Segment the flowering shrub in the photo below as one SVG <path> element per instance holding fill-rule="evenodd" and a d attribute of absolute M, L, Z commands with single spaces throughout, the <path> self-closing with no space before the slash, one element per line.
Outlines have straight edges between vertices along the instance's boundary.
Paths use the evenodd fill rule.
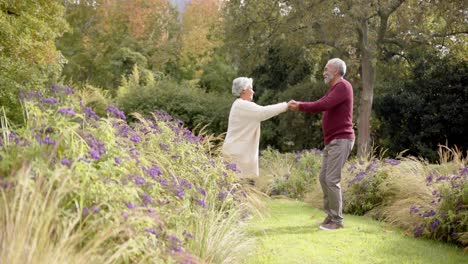
<path fill-rule="evenodd" d="M 298 198 L 302 199 L 307 192 L 310 192 L 312 187 L 317 180 L 320 171 L 321 157 L 321 151 L 316 149 L 306 150 L 293 154 L 288 154 L 278 155 L 277 151 L 270 149 L 268 149 L 262 152 L 262 162 L 263 166 L 270 166 L 275 163 L 278 163 L 280 159 L 286 160 L 287 164 L 282 164 L 288 167 L 288 171 L 286 171 L 281 175 L 268 171 L 270 175 L 265 175 L 268 177 L 273 177 L 273 181 L 270 187 L 269 193 L 272 195 L 285 195 L 292 198 Z"/>
<path fill-rule="evenodd" d="M 394 166 L 399 164 L 399 161 L 387 159 L 383 162 L 375 159 L 366 165 L 364 169 L 358 169 L 366 163 L 362 161 L 357 164 L 353 164 L 348 168 L 348 172 L 355 176 L 346 183 L 346 191 L 343 192 L 343 212 L 359 215 L 363 215 L 374 208 L 382 204 L 382 203 L 389 194 L 381 190 L 380 185 L 385 181 L 388 176 L 386 171 L 380 168 L 386 164 L 390 164 Z"/>
<path fill-rule="evenodd" d="M 468 224 L 468 167 L 458 169 L 460 170 L 450 175 L 439 175 L 437 172 L 433 171 L 426 177 L 426 184 L 433 187 L 432 195 L 433 199 L 430 204 L 422 205 L 413 205 L 410 209 L 410 214 L 417 215 L 420 217 L 419 223 L 415 225 L 414 234 L 415 237 L 422 236 L 444 241 L 453 242 L 463 245 L 468 245 L 468 232 L 467 230 Z"/>
<path fill-rule="evenodd" d="M 125 113 L 111 104 L 106 109 L 108 117 L 101 117 L 74 95 L 74 91 L 68 87 L 53 86 L 51 91 L 45 95 L 40 92 L 24 92 L 22 96 L 27 117 L 26 126 L 13 130 L 4 127 L 0 141 L 0 175 L 12 175 L 24 162 L 31 163 L 32 174 L 50 174 L 55 170 L 64 170 L 71 175 L 70 184 L 77 187 L 62 203 L 64 214 L 81 214 L 87 218 L 102 219 L 102 226 L 112 225 L 111 219 L 117 217 L 129 224 L 126 240 L 136 241 L 135 249 L 130 251 L 127 261 L 134 262 L 154 253 L 152 257 L 165 259 L 172 258 L 181 262 L 195 258 L 186 244 L 197 235 L 191 227 L 208 213 L 213 214 L 213 210 L 221 216 L 231 215 L 242 206 L 244 194 L 235 183 L 235 174 L 221 159 L 204 154 L 203 138 L 194 135 L 179 122 L 165 112 L 155 111 L 150 119 L 135 114 L 135 122 L 129 125 Z M 1 176 L 2 187 L 10 186 L 16 179 Z M 124 243 L 119 239 L 112 243 Z"/>

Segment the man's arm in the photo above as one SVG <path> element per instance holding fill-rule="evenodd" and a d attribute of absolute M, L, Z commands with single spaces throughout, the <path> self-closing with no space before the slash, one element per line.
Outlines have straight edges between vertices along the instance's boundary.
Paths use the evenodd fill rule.
<path fill-rule="evenodd" d="M 334 107 L 344 101 L 348 96 L 349 90 L 348 92 L 345 83 L 340 83 L 331 90 L 328 94 L 316 101 L 308 102 L 298 102 L 298 110 L 305 112 L 321 112 L 326 111 Z"/>

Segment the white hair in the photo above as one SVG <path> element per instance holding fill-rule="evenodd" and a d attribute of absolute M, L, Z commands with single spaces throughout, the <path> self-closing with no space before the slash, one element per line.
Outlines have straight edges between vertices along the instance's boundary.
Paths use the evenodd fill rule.
<path fill-rule="evenodd" d="M 253 88 L 253 79 L 251 78 L 243 77 L 239 77 L 233 80 L 232 90 L 232 94 L 235 96 L 240 96 L 241 92 L 246 89 L 251 88 Z"/>
<path fill-rule="evenodd" d="M 338 58 L 333 58 L 328 61 L 327 64 L 330 64 L 336 67 L 337 68 L 340 75 L 342 78 L 346 73 L 346 65 L 344 61 Z"/>

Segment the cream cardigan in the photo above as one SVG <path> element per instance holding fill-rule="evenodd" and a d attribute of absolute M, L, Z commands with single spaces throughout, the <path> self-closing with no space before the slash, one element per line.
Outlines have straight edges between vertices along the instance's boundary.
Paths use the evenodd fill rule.
<path fill-rule="evenodd" d="M 259 175 L 258 163 L 260 132 L 260 123 L 287 110 L 288 107 L 286 102 L 265 106 L 261 106 L 249 101 L 238 98 L 233 104 L 230 111 L 227 134 L 222 149 L 223 156 L 225 160 L 235 163 L 240 171 L 240 177 L 255 177 Z"/>

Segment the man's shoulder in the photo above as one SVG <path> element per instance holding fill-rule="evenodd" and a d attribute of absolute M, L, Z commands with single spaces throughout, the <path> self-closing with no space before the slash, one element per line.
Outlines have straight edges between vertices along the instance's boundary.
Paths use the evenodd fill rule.
<path fill-rule="evenodd" d="M 352 92 L 352 88 L 353 89 L 351 84 L 348 80 L 344 79 L 341 79 L 340 81 L 335 84 L 335 88 L 343 89 L 347 90 L 351 90 Z"/>

